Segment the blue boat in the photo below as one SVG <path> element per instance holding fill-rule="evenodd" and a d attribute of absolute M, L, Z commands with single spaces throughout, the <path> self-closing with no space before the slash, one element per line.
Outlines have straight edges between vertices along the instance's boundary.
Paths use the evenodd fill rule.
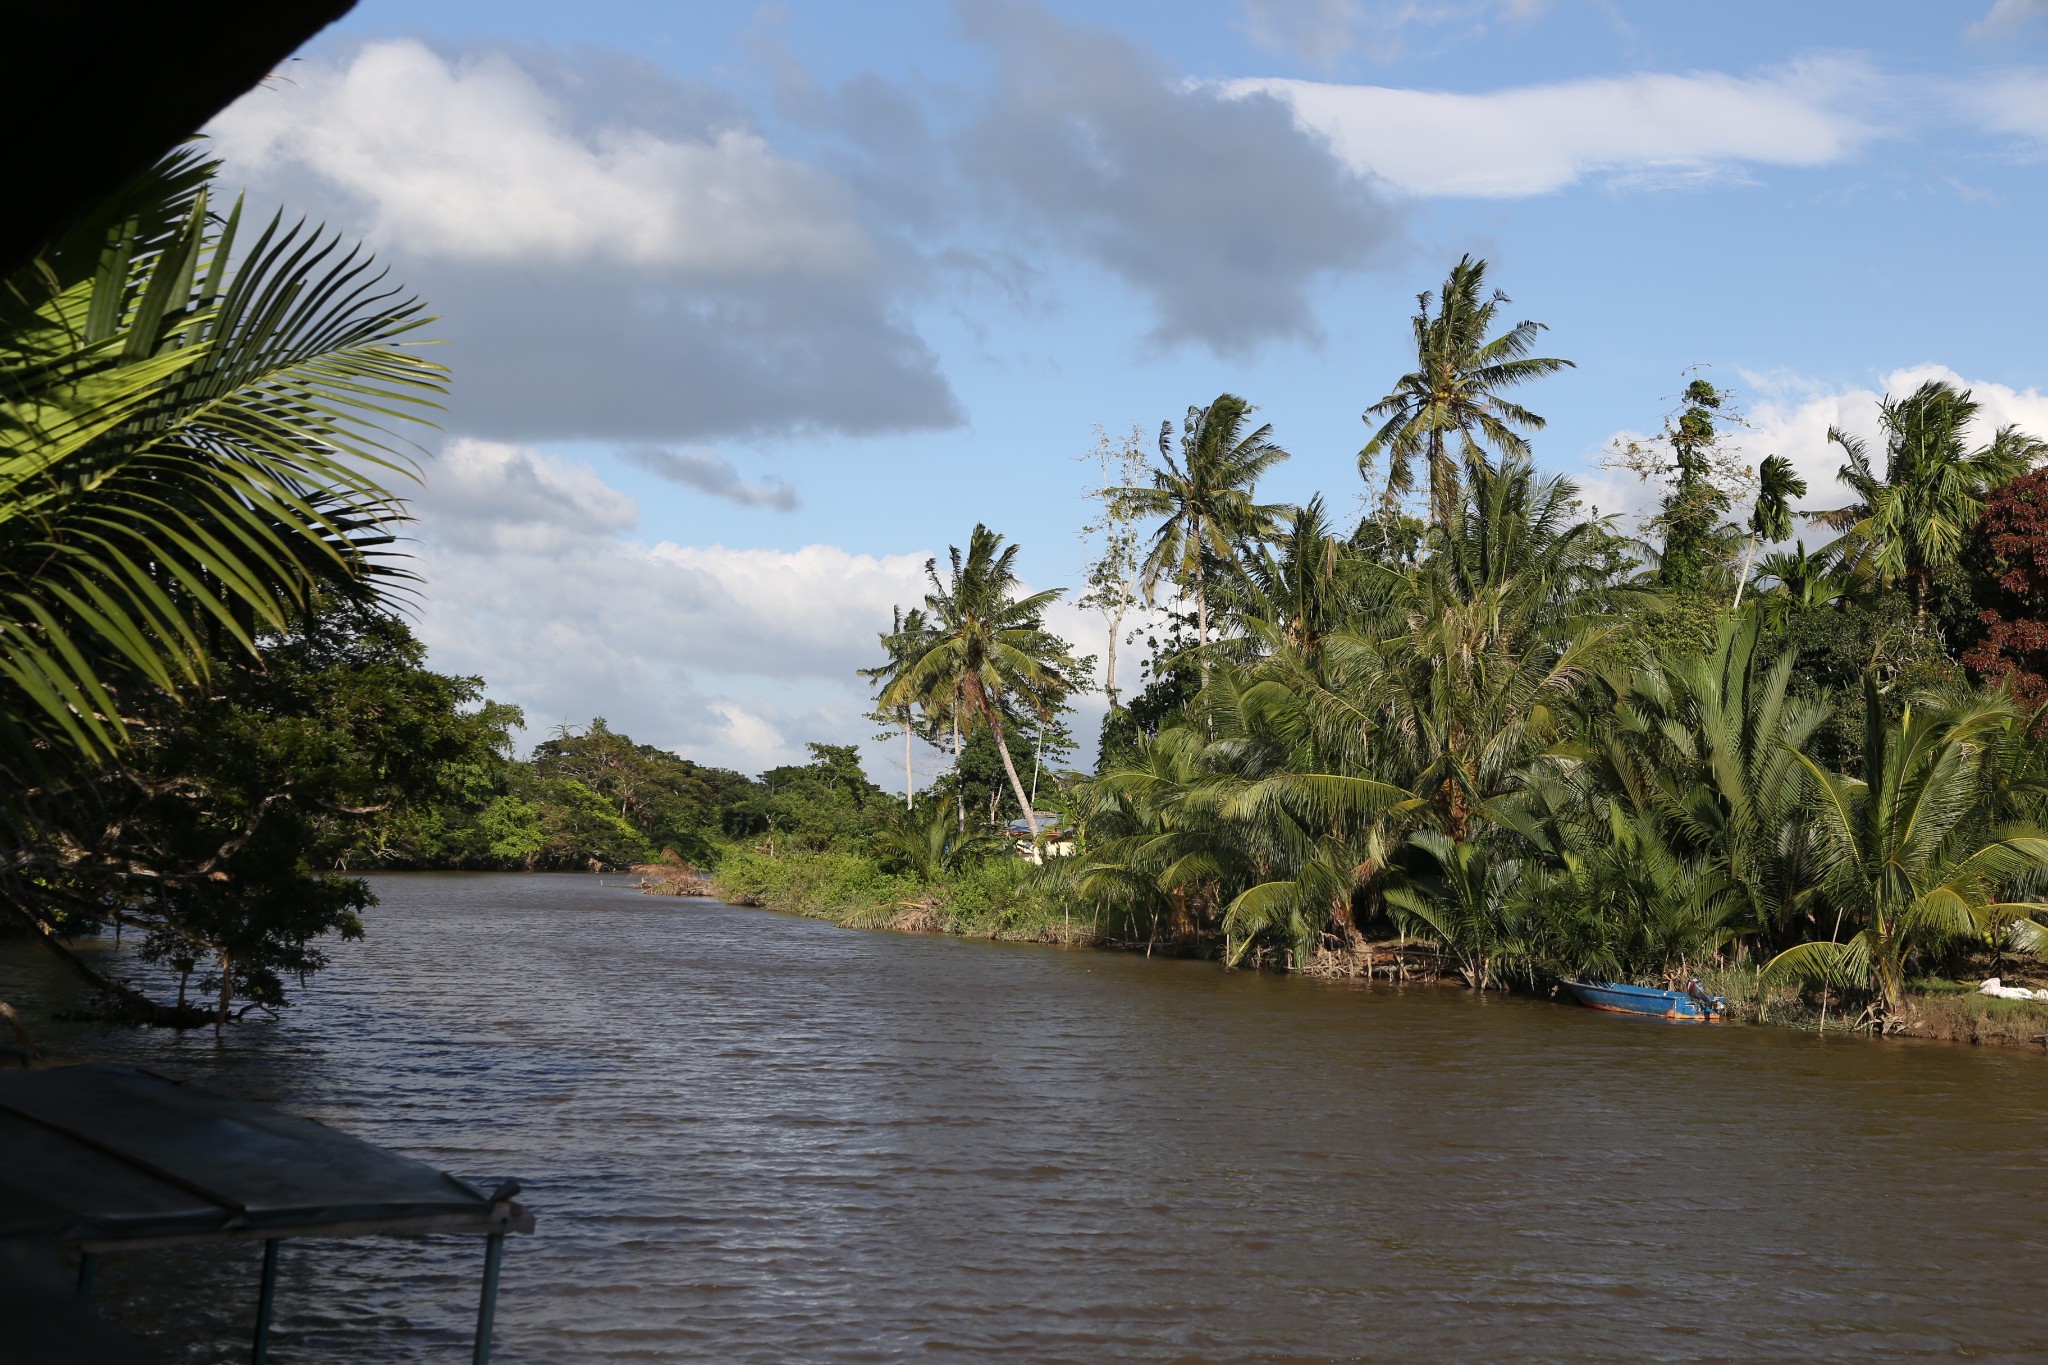
<path fill-rule="evenodd" d="M 1724 997 L 1707 997 L 1705 1005 L 1682 990 L 1666 990 L 1609 982 L 1591 982 L 1567 979 L 1563 984 L 1583 1005 L 1605 1011 L 1682 1022 L 1708 1022 L 1722 1019 L 1727 1007 Z"/>

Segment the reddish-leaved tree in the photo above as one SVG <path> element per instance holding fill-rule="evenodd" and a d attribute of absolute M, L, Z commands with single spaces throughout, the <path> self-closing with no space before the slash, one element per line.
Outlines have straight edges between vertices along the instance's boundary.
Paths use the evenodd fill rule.
<path fill-rule="evenodd" d="M 1987 681 L 2010 680 L 2018 699 L 2031 706 L 2048 699 L 2048 469 L 2017 477 L 1994 491 L 1985 501 L 1979 529 L 1988 552 L 1993 604 L 1979 612 L 1985 631 L 1983 638 L 1962 656 L 1962 662 Z"/>

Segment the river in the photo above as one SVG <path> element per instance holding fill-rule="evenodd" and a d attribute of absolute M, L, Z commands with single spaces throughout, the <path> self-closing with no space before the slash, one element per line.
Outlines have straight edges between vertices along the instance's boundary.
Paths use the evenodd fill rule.
<path fill-rule="evenodd" d="M 1312 982 L 1132 956 L 858 932 L 767 912 L 647 896 L 585 876 L 378 876 L 367 941 L 345 946 L 280 1021 L 181 1036 L 47 1020 L 69 988 L 32 944 L 0 947 L 0 986 L 50 1046 L 80 1059 L 131 1060 L 310 1114 L 483 1183 L 517 1175 L 540 1224 L 507 1255 L 498 1361 L 1260 1361 L 2020 1359 L 2048 1352 L 2038 1275 L 2048 1223 L 2041 1171 L 2048 1059 L 1987 1049 L 1635 1022 L 1540 1001 Z M 272 1360 L 466 1360 L 481 1248 L 446 1240 L 285 1245 Z M 105 1257 L 98 1296 L 109 1317 L 195 1343 L 180 1360 L 244 1360 L 258 1254 L 241 1249 Z"/>

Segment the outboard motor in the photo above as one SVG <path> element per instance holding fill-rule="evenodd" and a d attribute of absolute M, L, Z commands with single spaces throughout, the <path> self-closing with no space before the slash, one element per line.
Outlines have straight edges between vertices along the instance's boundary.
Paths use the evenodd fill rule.
<path fill-rule="evenodd" d="M 1689 998 L 1706 1014 L 1726 1014 L 1726 998 L 1708 994 L 1696 977 L 1688 981 L 1686 992 Z"/>

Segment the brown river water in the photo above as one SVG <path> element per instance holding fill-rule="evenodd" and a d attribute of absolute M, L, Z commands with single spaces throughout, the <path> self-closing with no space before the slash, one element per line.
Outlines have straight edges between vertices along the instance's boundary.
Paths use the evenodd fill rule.
<path fill-rule="evenodd" d="M 858 932 L 766 912 L 645 896 L 587 876 L 380 876 L 369 928 L 278 1022 L 182 1036 L 47 1021 L 65 981 L 29 944 L 0 946 L 0 986 L 52 1048 L 79 1059 L 128 1060 L 307 1113 L 481 1182 L 517 1175 L 540 1222 L 507 1256 L 496 1359 L 505 1362 L 1796 1360 L 2040 1359 L 2048 1356 L 2048 1194 L 2042 1177 L 2048 1058 L 1964 1047 L 1630 1021 L 1542 1001 L 1311 982 L 1132 956 Z M 462 1239 L 284 1245 L 273 1361 L 466 1361 L 482 1249 Z M 254 1248 L 105 1257 L 98 1298 L 110 1318 L 183 1342 L 183 1360 L 245 1360 L 259 1255 Z"/>

